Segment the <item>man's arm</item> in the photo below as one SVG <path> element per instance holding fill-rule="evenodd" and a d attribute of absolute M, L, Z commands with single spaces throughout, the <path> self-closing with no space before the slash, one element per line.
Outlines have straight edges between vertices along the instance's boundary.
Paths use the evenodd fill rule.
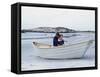
<path fill-rule="evenodd" d="M 53 46 L 58 46 L 58 41 L 55 37 L 53 40 Z"/>

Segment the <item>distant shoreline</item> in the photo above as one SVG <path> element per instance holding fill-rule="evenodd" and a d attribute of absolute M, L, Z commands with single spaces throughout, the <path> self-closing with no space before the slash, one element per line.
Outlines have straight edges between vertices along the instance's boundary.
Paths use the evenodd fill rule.
<path fill-rule="evenodd" d="M 57 33 L 55 32 L 48 32 L 36 31 L 24 31 L 26 32 L 21 31 L 21 33 Z M 75 33 L 84 32 L 91 33 L 95 33 L 95 31 L 78 31 L 74 32 L 58 32 L 61 33 Z"/>
<path fill-rule="evenodd" d="M 91 30 L 87 30 L 83 31 L 85 30 L 81 31 L 83 30 L 79 31 L 81 30 L 76 30 L 63 27 L 54 27 L 56 28 L 48 27 L 36 27 L 38 28 L 28 29 L 23 29 L 22 28 L 21 33 L 32 32 L 36 33 L 34 32 L 39 33 L 54 33 L 58 32 L 63 33 L 71 33 L 84 32 L 90 32 L 94 33 L 95 32 Z"/>

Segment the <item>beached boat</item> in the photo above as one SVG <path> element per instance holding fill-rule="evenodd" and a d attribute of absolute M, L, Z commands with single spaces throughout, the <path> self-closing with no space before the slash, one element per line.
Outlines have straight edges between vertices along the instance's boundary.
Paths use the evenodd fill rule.
<path fill-rule="evenodd" d="M 55 47 L 50 45 L 40 43 L 34 42 L 33 43 L 34 48 L 37 53 L 38 53 L 37 56 L 39 56 L 43 58 L 52 59 L 57 59 L 72 58 L 79 58 L 83 57 L 87 50 L 90 46 L 92 44 L 93 40 L 89 40 L 87 41 L 86 41 L 78 43 L 67 45 L 59 46 Z"/>

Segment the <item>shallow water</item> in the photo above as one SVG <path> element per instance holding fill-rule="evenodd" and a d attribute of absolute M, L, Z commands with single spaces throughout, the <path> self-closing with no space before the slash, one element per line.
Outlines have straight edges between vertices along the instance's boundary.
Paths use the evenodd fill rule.
<path fill-rule="evenodd" d="M 72 59 L 56 60 L 50 60 L 41 58 L 36 56 L 36 53 L 38 52 L 34 51 L 34 48 L 32 44 L 33 41 L 41 43 L 43 43 L 47 44 L 52 45 L 53 38 L 51 37 L 54 37 L 55 33 L 22 33 L 22 39 L 21 44 L 22 42 L 21 46 L 22 44 L 22 53 L 21 51 L 22 55 L 21 56 L 22 70 L 36 70 L 45 69 L 66 68 L 70 68 L 81 67 L 94 66 L 95 64 L 95 49 L 94 42 L 88 50 L 84 57 L 81 59 Z M 86 40 L 90 40 L 91 39 L 95 40 L 95 36 L 94 33 L 62 33 L 64 37 L 65 43 L 65 44 L 69 44 L 79 42 Z"/>

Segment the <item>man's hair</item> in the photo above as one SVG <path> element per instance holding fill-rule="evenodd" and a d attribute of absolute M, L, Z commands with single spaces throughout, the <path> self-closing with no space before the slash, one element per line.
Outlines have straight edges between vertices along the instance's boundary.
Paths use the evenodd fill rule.
<path fill-rule="evenodd" d="M 59 31 L 58 33 L 57 31 L 56 36 L 60 36 Z"/>

